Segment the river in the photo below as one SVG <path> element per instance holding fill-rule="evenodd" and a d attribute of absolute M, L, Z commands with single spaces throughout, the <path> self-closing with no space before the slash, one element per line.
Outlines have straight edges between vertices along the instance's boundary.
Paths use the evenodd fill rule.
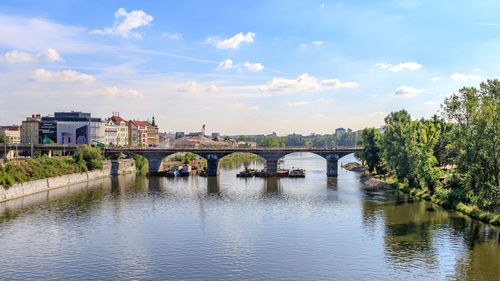
<path fill-rule="evenodd" d="M 338 178 L 326 178 L 326 160 L 308 153 L 295 153 L 284 158 L 282 167 L 298 167 L 307 169 L 306 178 L 291 179 L 235 178 L 242 165 L 224 165 L 218 178 L 191 177 L 187 178 L 148 178 L 132 174 L 61 188 L 0 204 L 0 280 L 48 279 L 107 280 L 384 280 L 500 280 L 500 229 L 472 220 L 458 212 L 448 211 L 424 201 L 414 200 L 396 191 L 376 192 L 363 190 L 358 174 L 340 169 Z M 339 160 L 345 163 L 353 160 L 351 155 Z M 251 167 L 263 167 L 261 162 L 252 162 Z"/>

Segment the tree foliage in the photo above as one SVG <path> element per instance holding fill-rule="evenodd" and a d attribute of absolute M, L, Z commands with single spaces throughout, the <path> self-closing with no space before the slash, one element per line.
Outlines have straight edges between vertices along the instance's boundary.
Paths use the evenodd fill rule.
<path fill-rule="evenodd" d="M 496 79 L 481 83 L 479 90 L 473 87 L 460 89 L 458 93 L 446 98 L 442 108 L 447 119 L 454 124 L 448 150 L 453 153 L 453 161 L 456 165 L 457 171 L 462 181 L 463 188 L 467 189 L 471 194 L 472 203 L 484 208 L 491 208 L 500 202 L 500 81 Z"/>

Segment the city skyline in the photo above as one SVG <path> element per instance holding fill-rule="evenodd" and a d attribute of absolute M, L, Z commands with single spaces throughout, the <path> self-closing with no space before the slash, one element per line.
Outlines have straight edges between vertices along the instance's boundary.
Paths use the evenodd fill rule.
<path fill-rule="evenodd" d="M 407 109 L 414 118 L 429 117 L 437 111 L 444 97 L 464 86 L 477 86 L 481 81 L 498 77 L 498 59 L 489 55 L 500 47 L 500 43 L 494 33 L 500 28 L 493 7 L 500 5 L 492 1 L 482 2 L 488 9 L 477 3 L 454 5 L 450 2 L 405 1 L 366 2 L 348 3 L 331 1 L 271 2 L 234 3 L 230 2 L 164 3 L 123 1 L 113 2 L 81 1 L 69 4 L 64 2 L 7 1 L 0 3 L 0 69 L 2 125 L 17 124 L 32 114 L 76 110 L 104 118 L 117 111 L 128 119 L 145 120 L 155 115 L 160 131 L 198 131 L 203 123 L 212 131 L 227 134 L 289 134 L 332 133 L 335 128 L 342 127 L 357 130 L 367 127 L 381 127 L 385 116 L 392 111 Z"/>

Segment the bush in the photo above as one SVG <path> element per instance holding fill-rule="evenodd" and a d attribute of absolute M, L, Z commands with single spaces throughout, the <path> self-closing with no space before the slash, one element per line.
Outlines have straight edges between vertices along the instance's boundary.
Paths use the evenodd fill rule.
<path fill-rule="evenodd" d="M 132 157 L 135 161 L 136 168 L 138 171 L 138 173 L 145 175 L 148 171 L 148 162 L 146 158 L 138 154 L 133 154 Z"/>
<path fill-rule="evenodd" d="M 80 148 L 77 152 L 73 157 L 74 159 L 80 167 L 84 170 L 91 170 L 98 169 L 102 168 L 102 163 L 104 159 L 104 157 L 102 152 L 99 148 L 88 146 L 83 147 L 85 148 Z"/>

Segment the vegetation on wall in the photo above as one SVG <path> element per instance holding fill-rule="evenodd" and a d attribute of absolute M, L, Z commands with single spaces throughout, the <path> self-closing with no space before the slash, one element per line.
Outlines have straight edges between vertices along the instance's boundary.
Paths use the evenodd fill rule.
<path fill-rule="evenodd" d="M 90 146 L 86 146 L 78 150 L 78 152 L 72 157 L 55 157 L 41 156 L 24 160 L 19 160 L 5 161 L 4 165 L 0 165 L 0 185 L 7 187 L 9 187 L 16 183 L 64 175 L 74 173 L 85 172 L 91 170 L 102 168 L 102 163 L 104 158 L 101 150 Z"/>

